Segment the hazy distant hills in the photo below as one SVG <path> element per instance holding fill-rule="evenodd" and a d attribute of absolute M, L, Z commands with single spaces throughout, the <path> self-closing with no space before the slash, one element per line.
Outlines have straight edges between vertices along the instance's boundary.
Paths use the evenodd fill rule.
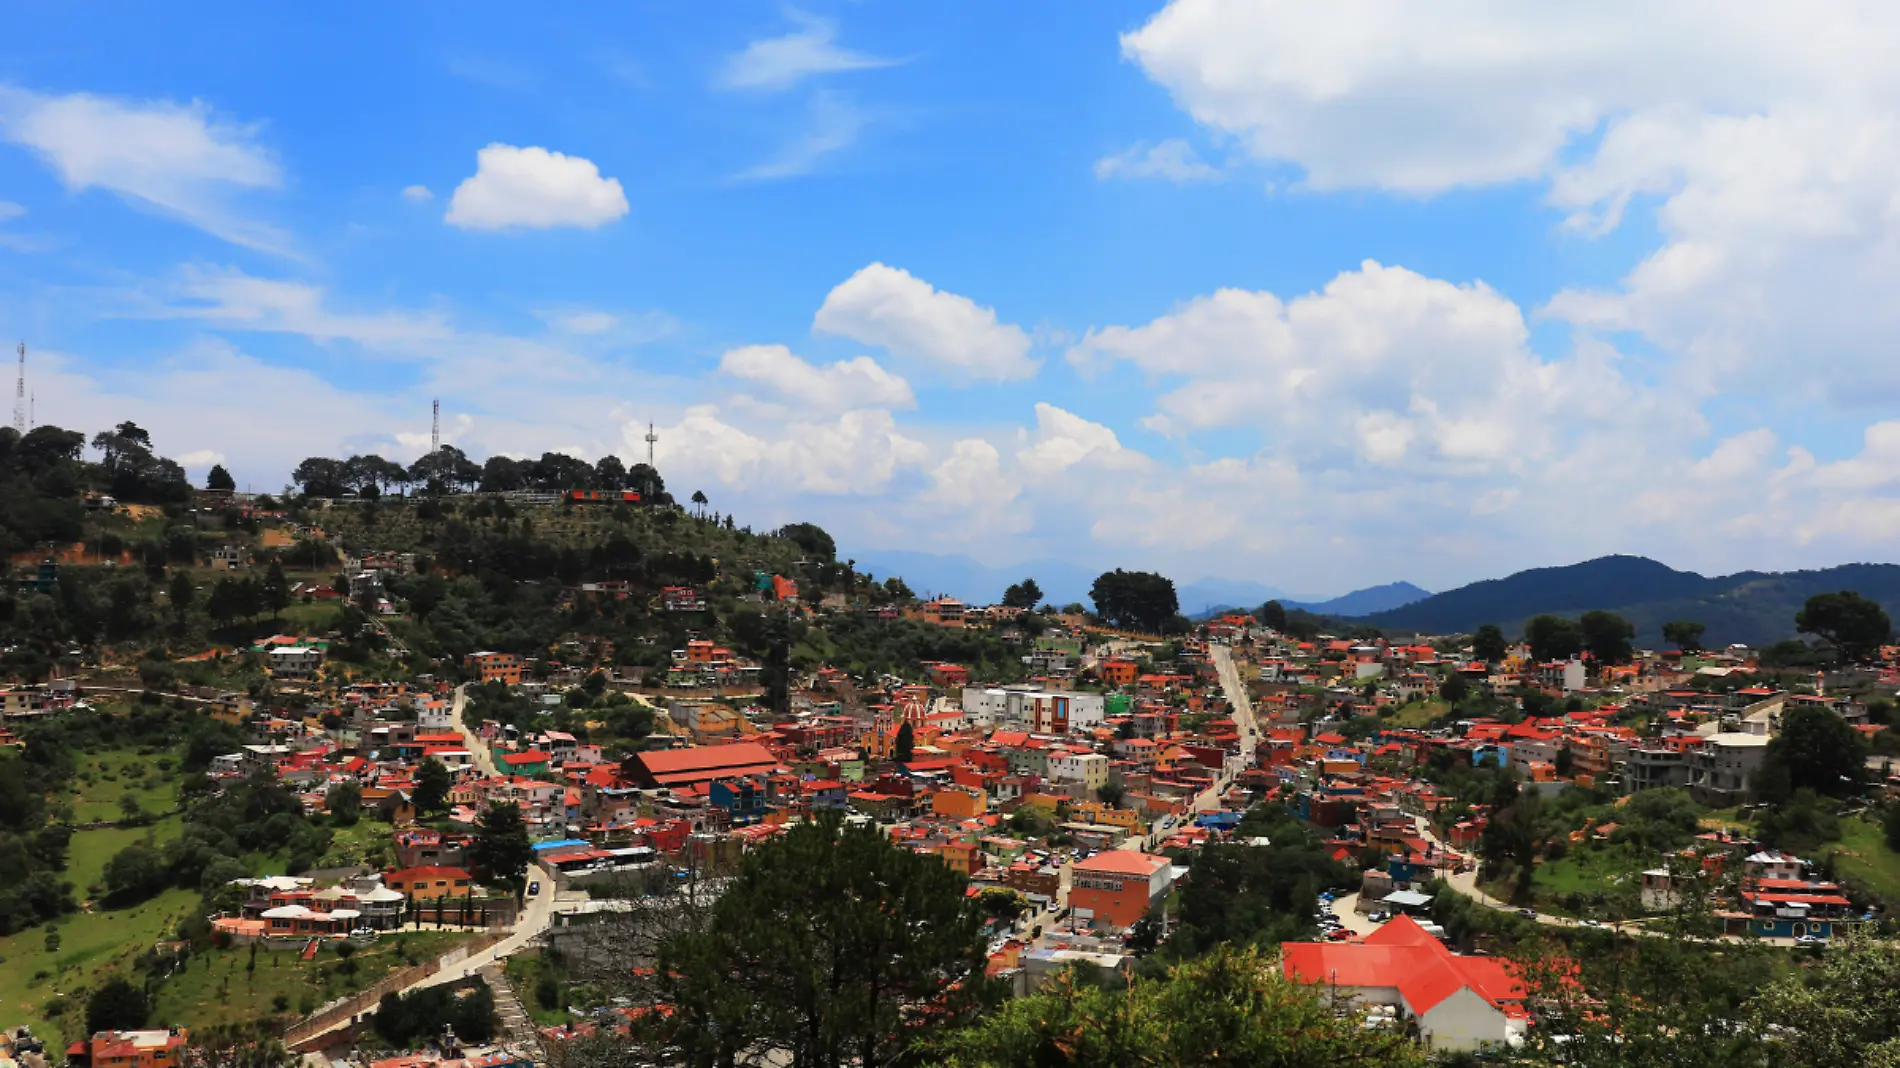
<path fill-rule="evenodd" d="M 898 575 L 920 596 L 949 595 L 973 604 L 999 603 L 1005 587 L 1032 576 L 1043 590 L 1045 602 L 1060 606 L 1075 602 L 1090 604 L 1089 589 L 1103 568 L 1084 566 L 1060 559 L 1037 559 L 995 568 L 962 555 L 944 555 L 902 550 L 866 550 L 855 554 L 857 569 L 880 578 Z M 1253 581 L 1210 578 L 1176 586 L 1181 611 L 1192 616 L 1220 606 L 1243 606 L 1249 610 L 1270 599 L 1291 597 L 1285 591 Z"/>
<path fill-rule="evenodd" d="M 1661 645 L 1661 624 L 1674 619 L 1697 620 L 1708 626 L 1704 641 L 1712 646 L 1737 642 L 1758 646 L 1795 636 L 1793 617 L 1811 594 L 1850 589 L 1883 604 L 1892 613 L 1900 609 L 1900 564 L 1849 564 L 1826 569 L 1780 573 L 1746 572 L 1713 578 L 1674 569 L 1650 559 L 1630 556 L 1609 556 L 1567 566 L 1534 569 L 1449 590 L 1396 608 L 1366 613 L 1367 620 L 1384 629 L 1439 633 L 1468 632 L 1485 623 L 1498 623 L 1509 635 L 1519 633 L 1525 620 L 1545 612 L 1573 617 L 1593 608 L 1616 611 L 1636 625 L 1638 644 Z"/>
<path fill-rule="evenodd" d="M 1330 600 L 1315 602 L 1282 602 L 1286 607 L 1303 609 L 1319 615 L 1344 616 L 1365 616 L 1400 608 L 1433 597 L 1432 593 L 1408 582 L 1401 581 L 1358 590 Z"/>
<path fill-rule="evenodd" d="M 1102 569 L 1055 559 L 1037 559 L 1001 567 L 988 566 L 968 557 L 899 550 L 867 550 L 855 554 L 856 568 L 880 579 L 894 575 L 902 577 L 918 596 L 949 595 L 976 605 L 1000 602 L 1005 587 L 1032 576 L 1043 590 L 1045 601 L 1059 606 L 1074 602 L 1089 604 L 1089 589 Z M 1250 612 L 1268 600 L 1326 615 L 1361 616 L 1396 608 L 1430 596 L 1429 592 L 1405 581 L 1372 587 L 1329 599 L 1304 598 L 1261 582 L 1210 577 L 1176 586 L 1181 612 L 1196 619 L 1231 609 Z"/>

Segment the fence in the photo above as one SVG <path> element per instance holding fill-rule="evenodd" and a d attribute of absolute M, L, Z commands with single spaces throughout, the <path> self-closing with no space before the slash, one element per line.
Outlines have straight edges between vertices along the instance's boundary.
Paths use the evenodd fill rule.
<path fill-rule="evenodd" d="M 385 993 L 403 990 L 461 962 L 471 954 L 484 950 L 509 937 L 506 932 L 486 934 L 435 959 L 418 964 L 391 974 L 356 995 L 321 1009 L 288 1028 L 284 1035 L 284 1044 L 299 1053 L 320 1047 L 314 1044 L 307 1050 L 298 1044 L 323 1036 L 345 1024 L 354 1023 L 359 1015 L 373 1011 Z"/>

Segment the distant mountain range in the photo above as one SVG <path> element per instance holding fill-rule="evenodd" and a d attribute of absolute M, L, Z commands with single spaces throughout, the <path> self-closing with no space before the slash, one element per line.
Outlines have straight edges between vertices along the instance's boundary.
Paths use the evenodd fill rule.
<path fill-rule="evenodd" d="M 1400 608 L 1433 597 L 1432 593 L 1411 583 L 1401 581 L 1358 590 L 1330 600 L 1315 602 L 1283 602 L 1286 607 L 1303 609 L 1316 614 L 1338 616 L 1364 616 Z"/>
<path fill-rule="evenodd" d="M 1000 602 L 1005 587 L 1032 576 L 1043 590 L 1045 601 L 1059 606 L 1077 602 L 1088 605 L 1090 587 L 1102 570 L 1058 559 L 1038 559 L 996 568 L 961 555 L 942 555 L 902 550 L 868 550 L 855 555 L 857 569 L 880 578 L 898 575 L 920 596 L 949 595 L 976 605 Z M 1304 598 L 1256 581 L 1211 577 L 1176 586 L 1181 612 L 1196 619 L 1230 610 L 1251 611 L 1270 599 L 1321 614 L 1360 616 L 1395 608 L 1431 595 L 1413 584 L 1401 582 L 1359 590 L 1331 599 Z"/>
<path fill-rule="evenodd" d="M 1795 636 L 1794 617 L 1810 595 L 1841 590 L 1853 590 L 1893 610 L 1900 609 L 1900 564 L 1848 564 L 1826 569 L 1780 573 L 1744 572 L 1713 578 L 1675 569 L 1643 557 L 1609 556 L 1566 566 L 1533 569 L 1439 593 L 1401 606 L 1364 614 L 1367 621 L 1387 630 L 1429 633 L 1468 633 L 1484 623 L 1496 623 L 1509 635 L 1519 634 L 1525 621 L 1538 614 L 1551 613 L 1574 617 L 1594 608 L 1615 611 L 1635 624 L 1638 644 L 1661 646 L 1661 624 L 1671 620 L 1694 620 L 1706 624 L 1705 643 L 1714 646 L 1737 642 L 1757 647 Z"/>
<path fill-rule="evenodd" d="M 1359 590 L 1328 600 L 1306 601 L 1280 596 L 1263 596 L 1245 600 L 1211 605 L 1199 610 L 1189 610 L 1185 598 L 1183 602 L 1183 612 L 1193 619 L 1206 619 L 1232 612 L 1253 612 L 1268 600 L 1279 600 L 1286 609 L 1300 609 L 1319 615 L 1335 617 L 1359 617 L 1404 606 L 1431 596 L 1430 592 L 1407 582 L 1398 582 Z"/>

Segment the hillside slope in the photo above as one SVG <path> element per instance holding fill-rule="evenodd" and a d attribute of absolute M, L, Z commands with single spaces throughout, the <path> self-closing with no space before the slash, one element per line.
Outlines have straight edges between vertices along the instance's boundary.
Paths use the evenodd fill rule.
<path fill-rule="evenodd" d="M 1285 607 L 1302 609 L 1318 615 L 1339 616 L 1364 616 L 1397 609 L 1433 596 L 1431 592 L 1408 582 L 1401 581 L 1362 589 L 1328 600 L 1316 602 L 1285 601 Z"/>
<path fill-rule="evenodd" d="M 1713 578 L 1674 569 L 1643 557 L 1610 556 L 1566 566 L 1534 569 L 1454 589 L 1399 608 L 1369 615 L 1366 620 L 1386 630 L 1432 633 L 1468 632 L 1485 623 L 1497 623 L 1509 634 L 1520 633 L 1525 620 L 1542 613 L 1575 616 L 1592 609 L 1614 610 L 1635 624 L 1639 644 L 1661 645 L 1661 624 L 1678 618 L 1706 623 L 1709 644 L 1737 642 L 1757 646 L 1796 636 L 1793 618 L 1807 598 L 1822 591 L 1851 590 L 1900 610 L 1900 564 L 1850 564 L 1826 569 L 1781 573 L 1745 572 Z"/>

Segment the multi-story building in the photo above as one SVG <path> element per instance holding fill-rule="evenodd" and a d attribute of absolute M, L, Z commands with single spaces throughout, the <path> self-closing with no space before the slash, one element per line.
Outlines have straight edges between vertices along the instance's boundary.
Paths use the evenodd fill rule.
<path fill-rule="evenodd" d="M 1096 924 L 1122 928 L 1131 926 L 1165 895 L 1172 882 L 1172 867 L 1166 858 L 1129 850 L 1109 849 L 1072 865 L 1069 904 L 1077 918 L 1089 920 Z"/>
<path fill-rule="evenodd" d="M 524 668 L 522 658 L 512 653 L 484 651 L 469 654 L 464 660 L 464 666 L 471 667 L 476 671 L 480 682 L 498 681 L 511 686 L 520 684 Z"/>
<path fill-rule="evenodd" d="M 1689 758 L 1691 790 L 1699 802 L 1716 807 L 1726 807 L 1746 800 L 1753 788 L 1755 777 L 1762 765 L 1769 740 L 1766 736 L 1741 733 L 1719 733 L 1708 737 Z"/>
<path fill-rule="evenodd" d="M 1108 784 L 1110 760 L 1106 755 L 1097 753 L 1075 752 L 1062 752 L 1049 756 L 1047 777 L 1053 780 L 1077 782 L 1092 792 Z"/>
<path fill-rule="evenodd" d="M 1691 781 L 1689 750 L 1685 747 L 1669 745 L 1659 741 L 1647 741 L 1629 750 L 1624 762 L 1622 782 L 1625 793 L 1646 789 L 1689 786 Z"/>

